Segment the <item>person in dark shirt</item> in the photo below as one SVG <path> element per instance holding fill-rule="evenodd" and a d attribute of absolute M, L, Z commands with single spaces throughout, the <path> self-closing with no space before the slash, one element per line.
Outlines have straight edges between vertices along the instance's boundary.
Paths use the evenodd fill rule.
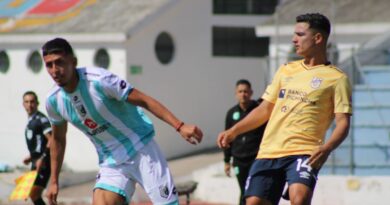
<path fill-rule="evenodd" d="M 230 147 L 224 150 L 224 156 L 225 168 L 224 168 L 226 175 L 230 177 L 230 172 L 232 165 L 239 184 L 240 189 L 241 193 L 239 203 L 241 205 L 245 204 L 244 194 L 244 190 L 246 179 L 248 175 L 252 163 L 256 157 L 266 124 L 251 131 L 244 133 L 240 135 L 231 143 Z M 231 108 L 227 113 L 225 123 L 225 129 L 228 129 L 245 117 L 249 113 L 256 107 L 258 106 L 259 102 L 251 99 L 253 93 L 250 82 L 245 79 L 237 80 L 235 94 L 238 104 Z M 231 165 L 231 158 L 233 158 L 233 161 Z"/>
<path fill-rule="evenodd" d="M 33 201 L 34 205 L 46 205 L 42 198 L 42 193 L 47 184 L 50 177 L 50 156 L 49 141 L 51 137 L 51 126 L 47 117 L 38 110 L 39 101 L 37 95 L 32 91 L 26 91 L 23 96 L 23 105 L 28 115 L 28 121 L 27 125 L 25 129 L 25 136 L 27 145 L 30 155 L 26 157 L 22 162 L 27 165 L 31 162 L 31 170 L 37 170 L 38 174 L 31 191 L 30 196 L 31 200 Z"/>

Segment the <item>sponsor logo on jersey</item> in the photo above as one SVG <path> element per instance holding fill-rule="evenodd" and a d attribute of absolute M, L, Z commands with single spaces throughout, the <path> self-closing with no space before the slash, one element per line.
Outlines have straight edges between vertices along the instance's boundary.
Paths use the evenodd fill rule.
<path fill-rule="evenodd" d="M 167 186 L 166 185 L 164 186 L 160 186 L 159 188 L 160 192 L 160 196 L 163 198 L 168 198 L 169 194 L 169 190 Z"/>
<path fill-rule="evenodd" d="M 84 125 L 91 129 L 95 129 L 97 127 L 97 123 L 95 122 L 91 119 L 87 118 L 84 122 Z"/>
<path fill-rule="evenodd" d="M 78 96 L 73 96 L 73 101 L 76 102 L 78 101 Z"/>
<path fill-rule="evenodd" d="M 233 120 L 239 120 L 240 116 L 240 114 L 237 110 L 236 112 L 234 112 L 232 116 Z"/>
<path fill-rule="evenodd" d="M 286 91 L 286 89 L 281 89 L 279 92 L 279 98 L 284 98 Z"/>
<path fill-rule="evenodd" d="M 121 80 L 120 84 L 120 88 L 123 89 L 125 89 L 127 85 L 127 83 L 123 80 Z"/>
<path fill-rule="evenodd" d="M 26 132 L 26 136 L 28 140 L 31 140 L 33 135 L 33 131 L 29 129 L 27 129 Z"/>
<path fill-rule="evenodd" d="M 288 108 L 287 106 L 283 106 L 281 109 L 281 112 L 287 112 Z"/>
<path fill-rule="evenodd" d="M 318 89 L 320 86 L 323 80 L 322 78 L 314 77 L 313 78 L 311 82 L 311 84 L 310 84 L 313 89 Z"/>
<path fill-rule="evenodd" d="M 290 89 L 290 90 L 287 91 L 286 99 L 289 99 L 295 101 L 297 100 L 307 104 L 316 105 L 316 101 L 310 100 L 307 96 L 308 94 L 304 91 Z"/>
<path fill-rule="evenodd" d="M 81 105 L 76 105 L 76 109 L 80 115 L 81 117 L 85 117 L 87 113 L 85 107 L 84 108 L 83 104 L 79 104 Z"/>
<path fill-rule="evenodd" d="M 109 125 L 107 124 L 105 124 L 97 128 L 87 132 L 90 136 L 94 136 L 99 134 L 105 131 L 109 128 Z"/>
<path fill-rule="evenodd" d="M 96 180 L 99 180 L 101 176 L 101 174 L 99 172 L 96 176 Z"/>

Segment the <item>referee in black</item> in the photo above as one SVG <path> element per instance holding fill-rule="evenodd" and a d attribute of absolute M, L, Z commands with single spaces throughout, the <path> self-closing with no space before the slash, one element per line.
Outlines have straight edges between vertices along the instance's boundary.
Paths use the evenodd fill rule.
<path fill-rule="evenodd" d="M 266 124 L 264 124 L 258 128 L 238 136 L 230 145 L 230 147 L 224 150 L 224 158 L 225 166 L 224 170 L 226 175 L 230 177 L 230 173 L 232 166 L 238 181 L 241 193 L 239 203 L 241 205 L 245 205 L 244 191 L 245 193 L 245 183 L 251 166 L 256 157 Z M 244 78 L 236 82 L 235 94 L 238 104 L 231 108 L 227 113 L 225 123 L 225 130 L 229 129 L 243 118 L 259 105 L 259 102 L 251 99 L 253 93 L 250 82 Z M 233 162 L 231 164 L 231 158 L 233 158 Z"/>
<path fill-rule="evenodd" d="M 31 191 L 30 196 L 31 200 L 33 201 L 34 205 L 46 205 L 42 198 L 42 193 L 46 186 L 50 177 L 50 157 L 49 142 L 51 138 L 51 126 L 47 117 L 38 110 L 39 101 L 37 95 L 32 91 L 26 91 L 23 96 L 23 105 L 28 115 L 28 121 L 27 125 L 25 129 L 25 136 L 28 148 L 30 155 L 26 157 L 22 162 L 27 165 L 31 162 L 31 170 L 37 170 L 38 174 Z"/>

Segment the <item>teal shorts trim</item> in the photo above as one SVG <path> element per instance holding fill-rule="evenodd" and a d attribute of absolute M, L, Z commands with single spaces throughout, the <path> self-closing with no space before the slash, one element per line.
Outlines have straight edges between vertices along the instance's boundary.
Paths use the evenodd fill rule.
<path fill-rule="evenodd" d="M 95 184 L 94 190 L 98 188 L 109 191 L 116 193 L 119 195 L 124 197 L 127 203 L 131 202 L 130 201 L 130 197 L 125 194 L 127 193 L 123 190 L 117 187 L 116 187 L 102 183 L 99 183 Z"/>

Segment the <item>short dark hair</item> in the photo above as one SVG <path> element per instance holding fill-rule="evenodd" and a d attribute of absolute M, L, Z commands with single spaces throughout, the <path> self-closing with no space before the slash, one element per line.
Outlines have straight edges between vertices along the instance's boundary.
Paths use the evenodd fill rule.
<path fill-rule="evenodd" d="M 56 38 L 46 42 L 42 47 L 42 55 L 45 56 L 51 54 L 61 54 L 70 55 L 74 56 L 73 48 L 72 47 L 67 40 L 66 40 L 62 38 Z"/>
<path fill-rule="evenodd" d="M 308 14 L 303 14 L 296 17 L 296 21 L 297 23 L 304 22 L 309 24 L 309 28 L 317 30 L 325 36 L 325 38 L 328 38 L 329 34 L 330 34 L 331 28 L 330 22 L 328 18 L 322 14 L 318 13 L 306 13 Z"/>
<path fill-rule="evenodd" d="M 34 96 L 35 99 L 38 104 L 39 104 L 39 102 L 38 97 L 34 91 L 26 91 L 23 95 L 23 99 L 26 95 L 30 95 Z"/>
<path fill-rule="evenodd" d="M 251 88 L 251 83 L 246 79 L 241 79 L 236 82 L 236 87 L 239 85 L 243 84 L 249 86 L 247 87 Z"/>

